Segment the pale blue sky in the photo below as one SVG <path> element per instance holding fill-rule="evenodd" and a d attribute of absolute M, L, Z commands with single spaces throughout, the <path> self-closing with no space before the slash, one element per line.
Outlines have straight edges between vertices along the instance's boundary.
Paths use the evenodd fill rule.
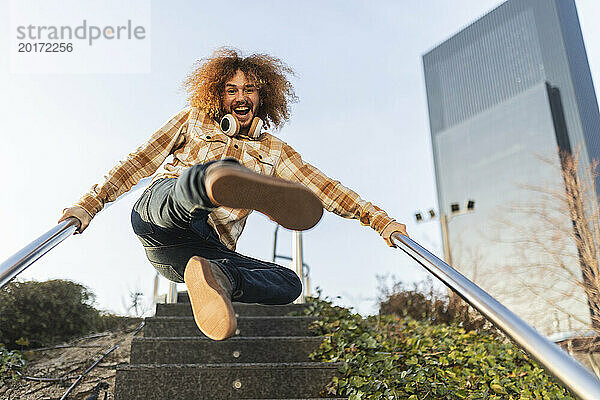
<path fill-rule="evenodd" d="M 8 24 L 3 24 L 0 40 L 0 114 L 2 122 L 0 154 L 5 170 L 0 198 L 1 241 L 0 256 L 3 260 L 55 224 L 63 208 L 73 203 L 115 163 L 147 139 L 167 118 L 186 105 L 180 83 L 197 59 L 208 55 L 217 47 L 229 45 L 250 53 L 263 52 L 279 56 L 297 72 L 294 82 L 300 102 L 294 106 L 291 121 L 275 134 L 290 144 L 308 161 L 406 224 L 411 236 L 437 254 L 441 254 L 439 224 L 415 224 L 413 212 L 437 207 L 421 55 L 502 2 L 495 0 L 426 0 L 421 2 L 379 1 L 226 2 L 152 1 L 151 26 L 151 74 L 8 74 L 9 35 Z M 22 277 L 40 280 L 52 278 L 71 279 L 88 286 L 98 295 L 98 307 L 122 313 L 129 291 L 139 290 L 151 296 L 154 273 L 129 225 L 129 212 L 138 192 L 98 215 L 84 234 L 71 238 L 26 270 Z M 311 280 L 329 296 L 341 296 L 340 302 L 364 313 L 376 313 L 377 274 L 393 273 L 405 281 L 422 280 L 427 274 L 399 250 L 389 249 L 375 231 L 356 222 L 327 213 L 318 226 L 304 235 L 304 256 L 311 269 Z M 271 259 L 274 224 L 256 212 L 250 218 L 237 248 L 241 253 L 264 259 Z M 597 0 L 576 0 L 594 82 L 600 79 L 600 36 L 596 27 L 600 4 Z M 291 232 L 279 232 L 279 254 L 291 255 Z M 8 20 L 8 0 L 0 0 L 0 14 Z M 166 280 L 161 281 L 161 292 L 166 292 Z"/>

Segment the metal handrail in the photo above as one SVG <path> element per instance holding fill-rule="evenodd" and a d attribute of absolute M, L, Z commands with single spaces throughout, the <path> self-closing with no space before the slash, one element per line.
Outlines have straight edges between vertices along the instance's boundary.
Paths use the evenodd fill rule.
<path fill-rule="evenodd" d="M 0 264 L 0 288 L 5 286 L 9 282 L 46 253 L 70 236 L 78 229 L 80 222 L 74 217 L 70 217 L 55 226 Z M 109 207 L 125 197 L 129 194 L 145 186 L 150 182 L 151 178 L 143 178 L 127 192 L 111 203 L 106 205 L 105 209 Z"/>
<path fill-rule="evenodd" d="M 600 400 L 600 382 L 592 373 L 571 357 L 557 345 L 551 342 L 479 287 L 450 266 L 408 237 L 397 233 L 392 236 L 393 242 L 402 250 L 440 280 L 501 330 L 542 365 L 551 374 L 559 380 L 576 395 L 585 400 Z"/>
<path fill-rule="evenodd" d="M 15 277 L 47 252 L 73 234 L 80 224 L 78 219 L 71 217 L 57 225 L 45 233 L 9 258 L 0 265 L 0 287 L 3 287 Z"/>

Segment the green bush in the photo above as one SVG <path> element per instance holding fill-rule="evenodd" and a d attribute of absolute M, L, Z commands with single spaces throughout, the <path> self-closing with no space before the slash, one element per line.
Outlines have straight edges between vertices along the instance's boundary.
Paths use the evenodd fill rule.
<path fill-rule="evenodd" d="M 484 399 L 492 400 L 509 399 L 573 399 L 566 390 L 517 347 L 493 335 L 468 331 L 456 325 L 436 324 L 391 315 L 375 316 L 363 318 L 347 309 L 332 306 L 331 302 L 318 298 L 311 298 L 307 314 L 318 316 L 320 320 L 310 325 L 313 333 L 325 336 L 325 340 L 317 351 L 310 356 L 314 360 L 332 362 L 339 361 L 344 362 L 340 377 L 334 379 L 328 390 L 330 395 L 348 396 L 350 400 L 363 399 Z"/>
<path fill-rule="evenodd" d="M 5 384 L 12 380 L 16 380 L 20 377 L 18 373 L 22 371 L 25 365 L 25 361 L 21 354 L 17 350 L 12 351 L 8 350 L 4 345 L 0 343 L 0 384 L 4 385 Z"/>
<path fill-rule="evenodd" d="M 102 325 L 102 319 L 99 311 L 92 306 L 95 297 L 91 291 L 82 285 L 70 281 L 60 280 L 52 280 L 43 282 L 30 281 L 26 282 L 13 281 L 0 290 L 0 343 L 4 343 L 8 349 L 40 347 L 55 343 L 64 341 L 73 337 L 94 331 Z"/>
<path fill-rule="evenodd" d="M 427 321 L 433 324 L 456 324 L 468 331 L 472 330 L 499 335 L 495 327 L 454 293 L 450 295 L 446 291 L 442 292 L 434 287 L 433 282 L 430 278 L 425 281 L 413 283 L 412 289 L 402 282 L 395 282 L 390 289 L 385 283 L 387 276 L 378 276 L 379 284 L 379 313 L 383 315 L 391 314 L 401 317 L 409 317 L 418 321 Z"/>

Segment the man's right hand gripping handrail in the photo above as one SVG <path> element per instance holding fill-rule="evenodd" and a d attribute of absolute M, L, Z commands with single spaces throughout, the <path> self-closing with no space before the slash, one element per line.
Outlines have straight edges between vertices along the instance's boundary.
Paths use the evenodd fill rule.
<path fill-rule="evenodd" d="M 541 335 L 534 329 L 475 284 L 413 240 L 406 236 L 397 233 L 392 236 L 393 243 L 430 272 L 476 309 L 524 350 L 544 366 L 546 370 L 558 379 L 576 395 L 585 400 L 600 400 L 600 381 L 589 371 L 556 345 Z"/>

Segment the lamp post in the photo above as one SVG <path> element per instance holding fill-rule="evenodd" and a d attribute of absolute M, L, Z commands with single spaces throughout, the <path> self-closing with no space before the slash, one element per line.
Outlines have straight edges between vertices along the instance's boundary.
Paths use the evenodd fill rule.
<path fill-rule="evenodd" d="M 457 216 L 474 212 L 475 200 L 468 200 L 464 210 L 460 210 L 460 206 L 459 203 L 452 203 L 450 206 L 451 215 L 449 216 L 444 213 L 440 212 L 439 219 L 442 232 L 442 236 L 444 260 L 448 265 L 452 265 L 452 258 L 449 240 L 448 224 L 451 219 Z M 423 215 L 419 212 L 415 212 L 415 218 L 417 223 L 427 222 L 423 220 Z M 429 217 L 429 221 L 435 220 L 437 216 L 435 210 L 431 209 L 428 211 Z"/>
<path fill-rule="evenodd" d="M 439 216 L 442 232 L 443 250 L 445 262 L 449 265 L 453 265 L 452 259 L 449 241 L 448 224 L 448 218 L 446 214 L 442 214 Z"/>

